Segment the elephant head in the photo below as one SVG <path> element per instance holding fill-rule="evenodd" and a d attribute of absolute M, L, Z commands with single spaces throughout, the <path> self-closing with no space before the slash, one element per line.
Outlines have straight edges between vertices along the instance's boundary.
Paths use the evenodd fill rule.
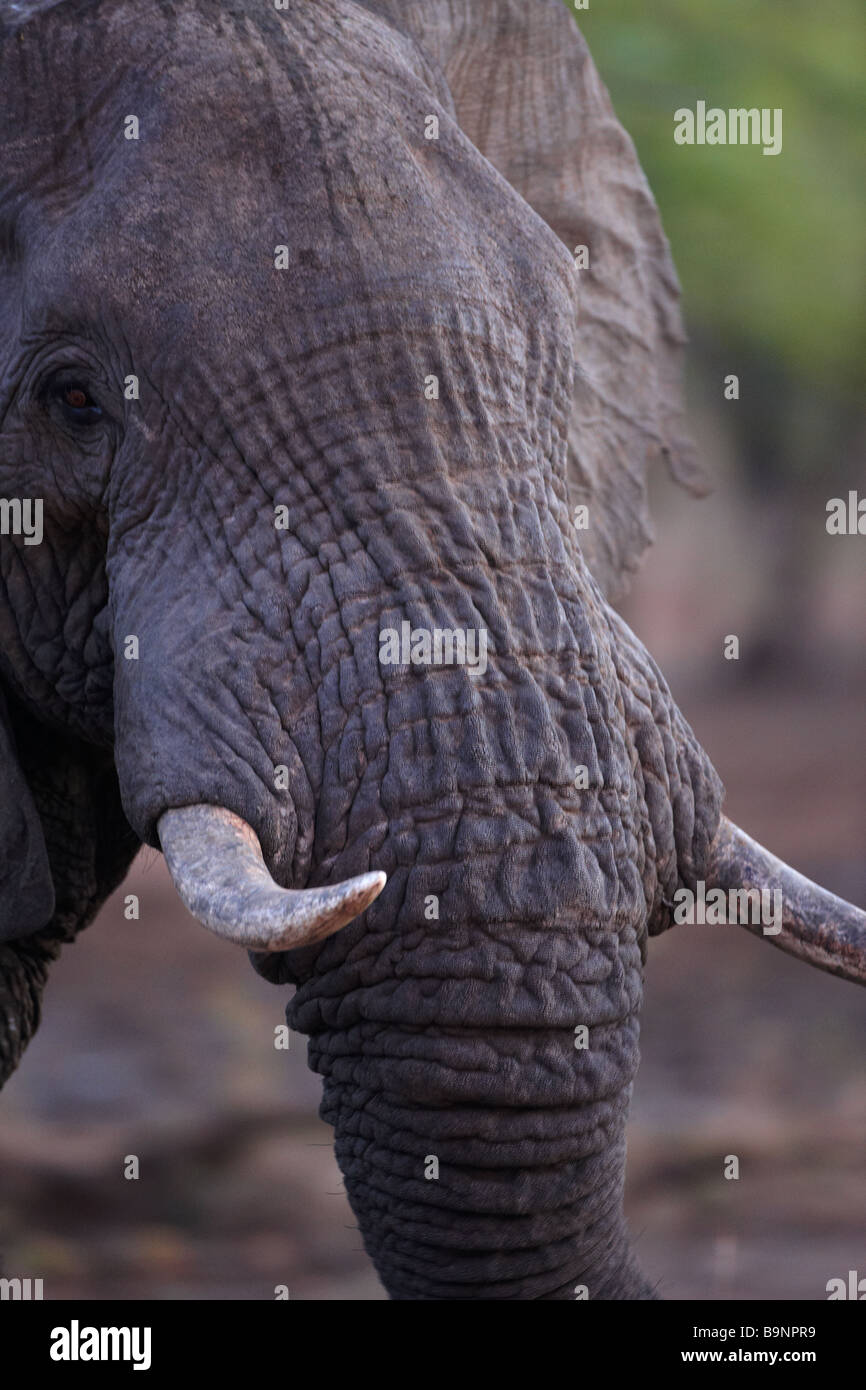
<path fill-rule="evenodd" d="M 0 599 L 0 979 L 2 1075 L 11 1072 L 36 1025 L 47 966 L 121 879 L 141 842 L 163 849 L 180 894 L 201 922 L 249 948 L 266 977 L 297 986 L 288 1011 L 324 1081 L 323 1108 L 367 1248 L 394 1298 L 490 1298 L 649 1297 L 630 1250 L 622 1210 L 627 1105 L 636 1062 L 646 938 L 672 925 L 675 894 L 699 887 L 781 887 L 785 920 L 773 942 L 850 978 L 864 979 L 865 916 L 800 878 L 723 819 L 721 786 L 654 663 L 608 602 L 648 540 L 645 472 L 659 453 L 686 486 L 701 486 L 680 427 L 678 287 L 647 183 L 572 20 L 558 0 L 289 0 L 282 8 L 252 0 L 27 0 L 0 5 L 2 115 L 0 211 L 0 495 L 4 499 Z M 463 659 L 483 633 L 485 664 Z M 588 507 L 589 529 L 575 528 L 574 503 Z"/>

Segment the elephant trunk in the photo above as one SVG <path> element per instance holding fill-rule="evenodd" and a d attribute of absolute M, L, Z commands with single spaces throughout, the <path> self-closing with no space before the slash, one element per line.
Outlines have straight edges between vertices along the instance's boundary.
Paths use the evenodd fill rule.
<path fill-rule="evenodd" d="M 622 1093 L 581 1106 L 544 1104 L 540 1094 L 534 1106 L 462 1104 L 454 1115 L 425 1104 L 422 1095 L 385 1096 L 345 1084 L 326 1084 L 321 1115 L 335 1130 L 335 1150 L 366 1247 L 391 1298 L 417 1300 L 634 1299 L 650 1293 L 632 1258 L 622 1208 L 626 1148 L 624 1135 L 627 1095 Z M 392 1035 L 391 1041 L 411 1048 L 413 1037 Z"/>
<path fill-rule="evenodd" d="M 515 1299 L 631 1299 L 652 1296 L 631 1256 L 622 1208 L 627 1107 L 638 1060 L 638 1011 L 641 989 L 640 942 L 629 928 L 575 932 L 573 923 L 507 923 L 402 932 L 398 940 L 375 927 L 406 886 L 397 875 L 367 914 L 368 932 L 351 927 L 328 941 L 288 1009 L 290 1024 L 310 1036 L 309 1063 L 325 1077 L 321 1115 L 334 1128 L 337 1159 L 369 1254 L 391 1298 L 414 1300 Z"/>
<path fill-rule="evenodd" d="M 321 1114 L 335 1128 L 335 1149 L 367 1249 L 389 1294 L 399 1300 L 502 1300 L 509 1298 L 626 1300 L 650 1295 L 631 1255 L 623 1214 L 626 1098 L 555 1112 L 554 1120 L 572 1131 L 566 1142 L 541 1135 L 551 1116 L 542 1109 L 462 1109 L 459 1123 L 474 1135 L 467 1144 L 458 1126 L 442 1122 L 436 1134 L 436 1114 L 412 1105 L 376 1105 L 374 1094 L 364 1095 L 364 1107 L 355 1111 L 351 1087 L 326 1087 Z"/>

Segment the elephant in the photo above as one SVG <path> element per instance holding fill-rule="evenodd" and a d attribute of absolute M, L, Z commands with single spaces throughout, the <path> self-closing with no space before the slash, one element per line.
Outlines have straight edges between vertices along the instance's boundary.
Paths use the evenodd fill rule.
<path fill-rule="evenodd" d="M 680 290 L 649 186 L 570 12 L 557 0 L 5 0 L 1 5 L 0 344 L 0 764 L 0 1078 L 10 1075 L 35 1029 L 48 968 L 118 886 L 142 843 L 162 851 L 180 897 L 205 927 L 245 948 L 265 979 L 294 988 L 286 1017 L 307 1043 L 349 1198 L 384 1289 L 393 1300 L 652 1299 L 623 1218 L 626 1118 L 635 1075 L 647 940 L 673 925 L 681 894 L 782 893 L 779 923 L 743 922 L 774 945 L 849 980 L 866 980 L 866 914 L 801 877 L 725 818 L 722 785 L 653 660 L 613 607 L 650 538 L 646 479 L 659 459 L 686 489 L 707 490 L 683 421 Z M 483 632 L 486 669 L 466 654 Z"/>

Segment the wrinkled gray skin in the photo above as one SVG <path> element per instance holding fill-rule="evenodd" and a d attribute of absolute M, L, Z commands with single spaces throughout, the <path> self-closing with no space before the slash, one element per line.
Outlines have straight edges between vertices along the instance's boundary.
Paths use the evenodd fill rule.
<path fill-rule="evenodd" d="M 288 1019 L 308 1037 L 350 1198 L 383 1283 L 394 1298 L 567 1299 L 584 1283 L 593 1299 L 650 1296 L 630 1253 L 622 1212 L 626 1111 L 636 1067 L 645 939 L 668 925 L 672 893 L 701 877 L 720 818 L 721 787 L 651 659 L 609 606 L 580 549 L 609 593 L 644 541 L 643 473 L 651 453 L 668 448 L 682 481 L 694 480 L 675 444 L 676 285 L 650 196 L 575 29 L 558 1 L 398 5 L 296 0 L 285 14 L 255 0 L 66 0 L 58 5 L 2 6 L 0 181 L 0 495 L 45 498 L 44 544 L 3 536 L 0 592 L 2 937 L 0 1063 L 8 1075 L 36 1025 L 46 967 L 117 883 L 168 807 L 221 804 L 253 826 L 277 882 L 303 888 L 382 868 L 389 882 L 371 909 L 322 944 L 255 959 L 268 978 L 297 984 Z M 381 667 L 378 632 L 408 618 L 414 627 L 487 628 L 489 669 Z M 583 238 L 599 260 L 576 321 L 572 245 Z M 71 419 L 62 395 L 73 384 L 103 407 L 98 420 Z M 591 500 L 590 534 L 574 531 L 569 505 Z M 571 175 L 552 132 L 562 126 L 570 142 Z M 290 529 L 274 529 L 274 505 L 288 505 Z M 439 141 L 423 138 L 428 113 L 440 117 Z M 139 141 L 122 138 L 129 113 L 140 118 Z M 274 790 L 274 766 L 288 766 L 289 789 Z M 428 1154 L 439 1156 L 439 1181 L 423 1178 Z M 128 375 L 139 377 L 140 400 L 123 399 Z M 139 660 L 123 659 L 127 635 L 139 637 Z M 277 244 L 289 246 L 289 269 L 274 270 Z M 440 400 L 424 398 L 427 375 L 439 376 Z M 439 921 L 424 917 L 427 895 L 439 897 Z M 591 1030 L 588 1050 L 573 1046 L 579 1024 Z M 589 790 L 575 789 L 577 766 L 589 768 Z"/>

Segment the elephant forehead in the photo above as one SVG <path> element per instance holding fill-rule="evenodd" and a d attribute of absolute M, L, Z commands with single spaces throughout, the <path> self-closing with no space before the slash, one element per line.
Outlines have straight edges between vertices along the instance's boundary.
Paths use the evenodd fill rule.
<path fill-rule="evenodd" d="M 17 195 L 3 201 L 16 214 L 23 246 L 35 249 L 34 277 L 51 297 L 97 296 L 101 314 L 156 313 L 180 303 L 211 307 L 222 334 L 253 305 L 282 314 L 294 304 L 314 306 L 361 287 L 380 294 L 412 274 L 420 283 L 461 281 L 475 293 L 522 300 L 561 313 L 563 332 L 570 315 L 568 256 L 555 237 L 463 136 L 450 117 L 448 94 L 408 42 L 358 6 L 294 5 L 284 15 L 260 4 L 205 8 L 191 0 L 166 5 L 95 5 L 86 25 L 73 32 L 62 4 L 19 34 L 20 46 L 3 45 L 3 83 L 11 93 L 6 162 Z M 440 121 L 439 139 L 428 139 L 430 114 Z"/>

